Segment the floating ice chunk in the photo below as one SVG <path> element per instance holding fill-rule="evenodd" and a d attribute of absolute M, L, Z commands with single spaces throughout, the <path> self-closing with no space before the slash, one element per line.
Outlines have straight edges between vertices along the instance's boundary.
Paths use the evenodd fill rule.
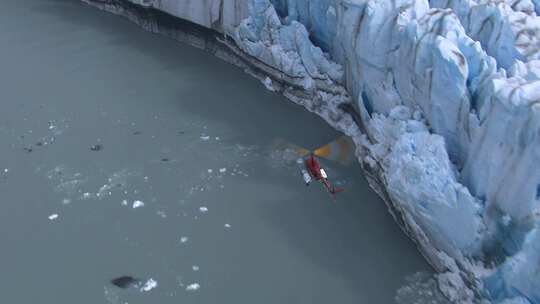
<path fill-rule="evenodd" d="M 193 272 L 194 271 L 199 271 L 200 268 L 198 267 L 200 266 L 194 265 L 192 267 Z"/>
<path fill-rule="evenodd" d="M 199 139 L 203 139 L 201 140 L 206 141 L 210 139 L 210 136 L 204 135 L 199 137 L 201 138 Z"/>
<path fill-rule="evenodd" d="M 123 205 L 121 206 L 127 206 L 128 204 L 127 200 L 123 200 L 121 204 Z"/>
<path fill-rule="evenodd" d="M 66 205 L 71 203 L 71 200 L 67 198 L 66 198 L 62 200 L 62 204 Z"/>
<path fill-rule="evenodd" d="M 208 173 L 212 173 L 214 171 L 212 169 L 208 169 L 207 171 Z"/>
<path fill-rule="evenodd" d="M 53 220 L 57 219 L 59 215 L 55 213 L 56 214 L 52 214 L 47 218 L 52 221 Z"/>
<path fill-rule="evenodd" d="M 188 237 L 184 236 L 183 235 L 180 239 L 181 244 L 182 243 L 186 243 L 189 239 Z"/>
<path fill-rule="evenodd" d="M 91 145 L 90 150 L 95 151 L 99 151 L 103 149 L 103 146 L 101 144 L 97 144 L 92 146 Z"/>
<path fill-rule="evenodd" d="M 3 171 L 5 172 L 3 173 L 8 173 L 9 171 L 8 167 L 7 169 L 6 167 Z"/>
<path fill-rule="evenodd" d="M 223 226 L 226 228 L 231 228 L 231 225 L 227 223 Z"/>
<path fill-rule="evenodd" d="M 224 173 L 228 170 L 225 168 L 220 168 L 219 171 L 220 173 Z"/>
<path fill-rule="evenodd" d="M 204 213 L 208 212 L 208 208 L 204 206 L 202 206 L 199 208 L 200 212 Z"/>
<path fill-rule="evenodd" d="M 191 284 L 186 287 L 186 291 L 198 291 L 196 290 L 200 289 L 200 284 L 196 283 L 193 283 Z"/>
<path fill-rule="evenodd" d="M 136 200 L 135 202 L 134 200 L 132 207 L 133 209 L 142 207 L 144 206 L 144 202 L 140 201 L 141 200 Z"/>
<path fill-rule="evenodd" d="M 147 292 L 157 287 L 158 283 L 154 279 L 150 278 L 140 289 L 141 292 Z"/>
<path fill-rule="evenodd" d="M 163 218 L 166 218 L 167 216 L 167 215 L 164 211 L 160 210 L 159 209 L 156 213 L 157 215 Z"/>

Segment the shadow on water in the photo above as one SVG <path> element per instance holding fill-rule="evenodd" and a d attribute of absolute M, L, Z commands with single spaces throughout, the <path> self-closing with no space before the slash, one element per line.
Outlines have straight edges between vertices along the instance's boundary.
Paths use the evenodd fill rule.
<path fill-rule="evenodd" d="M 265 91 L 262 85 L 241 71 L 197 49 L 180 45 L 172 40 L 164 42 L 161 38 L 137 28 L 127 21 L 106 13 L 89 12 L 80 8 L 82 4 L 75 1 L 59 0 L 45 0 L 34 8 L 43 14 L 55 15 L 61 22 L 67 22 L 75 28 L 101 31 L 111 38 L 109 43 L 125 45 L 137 52 L 142 53 L 172 75 L 177 71 L 192 71 L 188 81 L 199 85 L 186 86 L 179 90 L 175 100 L 166 100 L 179 112 L 188 112 L 208 120 L 217 121 L 242 132 L 230 141 L 243 144 L 264 146 L 273 138 L 284 138 L 309 148 L 324 144 L 339 134 L 329 128 L 305 129 L 304 123 L 310 126 L 322 125 L 317 117 L 305 111 L 292 111 L 296 106 L 275 94 Z M 353 287 L 362 285 L 368 292 L 358 296 L 373 303 L 391 303 L 398 285 L 388 286 L 386 282 L 396 282 L 392 277 L 404 277 L 419 270 L 427 270 L 428 266 L 420 258 L 412 243 L 407 239 L 393 222 L 383 203 L 368 187 L 357 164 L 351 168 L 342 168 L 340 174 L 354 180 L 354 189 L 349 189 L 338 198 L 337 204 L 332 204 L 331 200 L 321 189 L 303 188 L 293 195 L 287 210 L 283 210 L 283 205 L 267 200 L 258 211 L 261 219 L 273 227 L 288 242 L 289 246 L 301 254 L 316 267 L 322 269 L 330 275 L 342 278 Z M 220 92 L 220 99 L 215 101 L 209 106 L 207 101 L 215 98 L 216 92 Z M 271 178 L 262 176 L 257 182 L 273 182 Z M 206 88 L 200 83 L 213 83 L 212 89 Z M 246 96 L 254 96 L 252 102 L 246 102 Z M 381 290 L 387 291 L 381 302 Z M 258 138 L 257 134 L 265 134 L 263 138 Z M 188 94 L 191 98 L 184 98 Z"/>

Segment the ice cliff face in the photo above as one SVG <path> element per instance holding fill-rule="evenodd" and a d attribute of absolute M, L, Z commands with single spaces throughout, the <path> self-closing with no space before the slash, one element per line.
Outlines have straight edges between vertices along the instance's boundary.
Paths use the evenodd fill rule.
<path fill-rule="evenodd" d="M 242 66 L 265 81 L 266 85 L 325 118 L 329 123 L 353 137 L 358 147 L 357 155 L 373 186 L 389 204 L 391 211 L 405 231 L 415 239 L 424 255 L 441 274 L 439 281 L 441 288 L 450 299 L 466 302 L 481 297 L 496 303 L 540 303 L 540 113 L 540 2 L 535 0 L 327 0 L 104 0 L 91 2 L 104 8 L 128 15 L 125 8 L 127 3 L 160 10 L 217 31 L 226 37 L 222 42 L 245 61 Z"/>

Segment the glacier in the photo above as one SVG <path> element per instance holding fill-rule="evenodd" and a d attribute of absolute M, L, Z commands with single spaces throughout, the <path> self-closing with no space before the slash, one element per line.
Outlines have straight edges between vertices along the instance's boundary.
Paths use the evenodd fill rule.
<path fill-rule="evenodd" d="M 417 244 L 421 252 L 438 272 L 439 289 L 452 301 L 466 303 L 540 303 L 540 102 L 540 0 L 173 0 L 82 0 L 97 7 L 125 16 L 149 30 L 165 34 L 211 52 L 221 58 L 239 66 L 262 81 L 266 87 L 282 94 L 325 119 L 328 123 L 352 138 L 357 146 L 356 155 L 372 187 L 384 199 L 396 221 Z M 163 21 L 172 18 L 192 22 L 199 28 L 190 31 Z M 156 11 L 168 14 L 157 18 Z"/>

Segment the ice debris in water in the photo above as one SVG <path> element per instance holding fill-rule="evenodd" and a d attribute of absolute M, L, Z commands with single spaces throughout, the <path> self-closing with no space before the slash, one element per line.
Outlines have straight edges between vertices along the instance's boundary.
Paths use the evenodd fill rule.
<path fill-rule="evenodd" d="M 266 77 L 263 82 L 263 85 L 270 91 L 275 91 L 275 89 L 272 84 L 272 80 L 268 77 Z"/>
<path fill-rule="evenodd" d="M 200 289 L 200 284 L 196 283 L 195 283 L 188 285 L 186 288 L 187 291 L 195 291 L 199 289 Z"/>
<path fill-rule="evenodd" d="M 437 283 L 433 276 L 426 272 L 419 272 L 405 277 L 405 285 L 401 286 L 396 292 L 395 299 L 396 303 L 411 304 L 429 304 L 436 303 L 445 304 L 449 303 L 438 289 Z"/>
<path fill-rule="evenodd" d="M 220 173 L 224 173 L 228 170 L 225 168 L 220 168 L 219 171 Z"/>
<path fill-rule="evenodd" d="M 208 208 L 204 206 L 202 206 L 199 208 L 200 212 L 204 213 L 208 212 Z"/>
<path fill-rule="evenodd" d="M 47 218 L 52 221 L 53 220 L 57 219 L 59 215 L 55 213 L 56 214 L 52 214 Z"/>
<path fill-rule="evenodd" d="M 187 242 L 189 238 L 185 236 L 183 236 L 180 238 L 180 242 L 182 243 L 186 243 Z"/>
<path fill-rule="evenodd" d="M 127 206 L 128 204 L 127 200 L 123 200 L 121 204 L 124 206 Z"/>
<path fill-rule="evenodd" d="M 227 223 L 223 226 L 226 228 L 231 228 L 231 225 Z"/>
<path fill-rule="evenodd" d="M 212 169 L 208 169 L 207 171 L 208 173 L 212 173 L 214 171 Z"/>
<path fill-rule="evenodd" d="M 112 188 L 112 186 L 108 184 L 105 184 L 100 188 L 96 194 L 97 197 L 100 197 L 104 195 L 105 194 L 109 193 L 110 196 L 111 192 L 109 190 L 113 189 Z"/>
<path fill-rule="evenodd" d="M 192 268 L 193 271 L 199 271 L 199 266 L 195 265 L 193 265 Z"/>
<path fill-rule="evenodd" d="M 133 209 L 142 207 L 144 206 L 144 202 L 140 201 L 141 200 L 136 200 L 135 202 L 134 200 L 132 207 Z"/>
<path fill-rule="evenodd" d="M 62 204 L 66 205 L 71 203 L 71 200 L 67 198 L 66 198 L 62 200 Z"/>
<path fill-rule="evenodd" d="M 154 279 L 150 278 L 140 289 L 140 291 L 145 292 L 149 291 L 157 287 L 158 283 Z"/>
<path fill-rule="evenodd" d="M 6 168 L 2 171 L 7 174 L 9 171 L 9 170 L 10 169 Z"/>
<path fill-rule="evenodd" d="M 103 149 L 103 146 L 101 144 L 97 144 L 92 146 L 91 145 L 90 150 L 95 151 L 99 151 Z"/>
<path fill-rule="evenodd" d="M 202 135 L 204 136 L 200 136 L 200 140 L 201 139 L 205 141 L 209 140 L 210 136 Z"/>

